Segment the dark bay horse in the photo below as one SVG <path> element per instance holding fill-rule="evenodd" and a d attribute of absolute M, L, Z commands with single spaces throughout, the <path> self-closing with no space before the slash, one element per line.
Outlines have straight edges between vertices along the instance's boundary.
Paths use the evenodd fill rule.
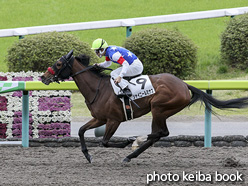
<path fill-rule="evenodd" d="M 85 98 L 85 101 L 90 111 L 93 118 L 79 129 L 79 134 L 82 151 L 87 159 L 91 164 L 91 157 L 88 152 L 85 141 L 84 136 L 85 131 L 107 124 L 102 142 L 103 146 L 108 147 L 124 148 L 134 141 L 130 137 L 126 142 L 118 144 L 109 142 L 109 141 L 119 126 L 121 122 L 125 121 L 125 116 L 121 102 L 114 93 L 110 81 L 110 76 L 104 74 L 99 71 L 99 67 L 93 66 L 89 66 L 89 58 L 86 56 L 73 57 L 73 51 L 70 51 L 68 54 L 62 57 L 42 75 L 42 82 L 47 85 L 53 82 L 57 82 L 73 77 L 74 80 L 80 91 Z M 155 90 L 155 93 L 149 96 L 135 100 L 135 102 L 141 107 L 139 108 L 133 106 L 133 117 L 137 118 L 150 112 L 152 113 L 152 132 L 148 136 L 147 140 L 136 150 L 127 156 L 123 161 L 128 163 L 133 158 L 135 158 L 161 138 L 170 135 L 166 123 L 166 119 L 188 106 L 193 104 L 199 100 L 205 103 L 207 109 L 210 109 L 209 104 L 219 109 L 232 108 L 243 108 L 248 106 L 248 97 L 222 101 L 218 100 L 198 89 L 189 85 L 180 79 L 168 73 L 163 74 L 153 75 L 148 75 L 151 81 Z"/>

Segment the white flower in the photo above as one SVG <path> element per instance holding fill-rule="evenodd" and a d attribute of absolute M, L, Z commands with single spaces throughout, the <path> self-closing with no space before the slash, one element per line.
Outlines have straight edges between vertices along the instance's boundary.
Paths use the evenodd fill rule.
<path fill-rule="evenodd" d="M 46 118 L 46 122 L 50 122 L 51 120 L 51 118 L 47 116 Z"/>
<path fill-rule="evenodd" d="M 13 116 L 14 112 L 10 111 L 7 111 L 6 115 L 9 116 Z"/>
<path fill-rule="evenodd" d="M 33 131 L 32 129 L 33 137 L 34 138 L 39 138 L 38 131 L 39 130 L 35 129 Z"/>
<path fill-rule="evenodd" d="M 38 110 L 32 110 L 31 112 L 32 116 L 33 118 L 33 116 L 38 114 Z"/>
<path fill-rule="evenodd" d="M 38 122 L 39 120 L 38 116 L 37 115 L 33 115 L 32 118 L 34 122 Z"/>
<path fill-rule="evenodd" d="M 45 111 L 45 112 L 47 116 L 51 115 L 51 111 L 49 110 Z"/>
<path fill-rule="evenodd" d="M 33 127 L 37 129 L 37 128 L 39 124 L 37 121 L 34 121 L 32 125 Z"/>
<path fill-rule="evenodd" d="M 12 133 L 12 129 L 7 129 L 6 134 L 7 138 L 12 138 L 13 137 Z"/>
<path fill-rule="evenodd" d="M 14 118 L 7 118 L 6 121 L 8 123 L 7 127 L 12 127 L 13 119 Z"/>

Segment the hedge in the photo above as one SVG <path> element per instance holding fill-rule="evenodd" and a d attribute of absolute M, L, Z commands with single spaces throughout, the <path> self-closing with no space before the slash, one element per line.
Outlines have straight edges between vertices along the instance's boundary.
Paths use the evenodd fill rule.
<path fill-rule="evenodd" d="M 181 78 L 186 78 L 193 73 L 194 73 L 197 61 L 197 48 L 193 42 L 185 36 L 179 32 L 175 30 L 169 30 L 161 28 L 151 28 L 153 29 L 148 29 L 137 32 L 128 38 L 126 40 L 123 46 L 131 51 L 138 56 L 139 59 L 143 62 L 144 68 L 144 74 L 149 74 L 170 73 Z"/>
<path fill-rule="evenodd" d="M 61 56 L 65 55 L 72 49 L 74 49 L 74 56 L 78 55 L 83 54 L 90 56 L 92 63 L 96 63 L 99 60 L 91 49 L 90 44 L 80 41 L 78 38 L 71 34 L 54 32 L 50 32 L 48 33 L 43 33 L 31 36 L 26 36 L 25 38 L 18 41 L 13 44 L 13 46 L 8 49 L 8 53 L 5 60 L 7 63 L 9 71 L 18 72 L 23 71 L 27 72 L 28 71 L 44 72 L 49 66 L 58 60 Z"/>
<path fill-rule="evenodd" d="M 235 67 L 243 70 L 247 69 L 248 65 L 248 14 L 244 14 L 244 15 L 232 18 L 224 31 L 221 36 L 221 56 L 222 60 L 221 61 L 233 67 Z"/>

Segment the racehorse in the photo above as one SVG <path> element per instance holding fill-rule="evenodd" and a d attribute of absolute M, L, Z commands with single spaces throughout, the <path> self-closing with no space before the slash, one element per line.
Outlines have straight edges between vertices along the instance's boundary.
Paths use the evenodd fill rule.
<path fill-rule="evenodd" d="M 73 56 L 73 49 L 68 54 L 62 57 L 57 61 L 41 76 L 42 82 L 47 85 L 53 82 L 58 82 L 72 77 L 85 99 L 87 106 L 90 111 L 93 118 L 80 128 L 78 133 L 80 138 L 82 152 L 83 152 L 87 160 L 91 163 L 92 158 L 89 154 L 85 143 L 84 134 L 87 130 L 106 125 L 105 133 L 102 140 L 102 145 L 106 147 L 112 147 L 123 148 L 133 142 L 133 138 L 128 138 L 126 142 L 120 143 L 111 143 L 109 141 L 121 123 L 126 120 L 122 104 L 119 98 L 115 95 L 110 82 L 110 76 L 103 73 L 101 69 L 95 65 L 91 66 L 89 64 L 89 57 L 83 55 L 76 57 Z M 166 122 L 167 119 L 186 107 L 191 105 L 198 101 L 202 101 L 208 110 L 211 110 L 210 105 L 220 109 L 231 108 L 243 108 L 248 106 L 248 97 L 233 99 L 225 101 L 219 100 L 188 84 L 171 74 L 163 73 L 164 74 L 148 75 L 155 90 L 155 93 L 149 96 L 135 100 L 136 103 L 140 108 L 133 106 L 133 118 L 137 118 L 150 112 L 152 115 L 152 130 L 147 139 L 140 147 L 126 157 L 122 162 L 129 162 L 133 158 L 135 158 L 161 138 L 169 135 L 169 133 Z"/>

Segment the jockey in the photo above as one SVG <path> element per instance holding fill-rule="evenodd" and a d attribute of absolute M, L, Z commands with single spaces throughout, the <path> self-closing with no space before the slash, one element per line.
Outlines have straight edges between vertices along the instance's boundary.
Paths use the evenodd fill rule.
<path fill-rule="evenodd" d="M 123 77 L 128 76 L 128 77 L 140 75 L 142 73 L 143 69 L 143 65 L 141 61 L 139 60 L 137 56 L 130 51 L 124 48 L 116 46 L 108 46 L 107 42 L 105 40 L 101 39 L 97 39 L 93 42 L 91 50 L 92 48 L 100 59 L 103 56 L 105 56 L 105 61 L 96 65 L 103 67 L 105 68 L 110 66 L 113 62 L 121 65 L 122 66 L 116 69 L 111 72 L 111 76 L 114 80 L 114 82 L 120 86 L 123 91 L 123 95 L 126 95 L 131 96 L 132 94 L 129 88 L 128 89 L 128 84 L 129 84 L 127 80 L 123 79 Z"/>

